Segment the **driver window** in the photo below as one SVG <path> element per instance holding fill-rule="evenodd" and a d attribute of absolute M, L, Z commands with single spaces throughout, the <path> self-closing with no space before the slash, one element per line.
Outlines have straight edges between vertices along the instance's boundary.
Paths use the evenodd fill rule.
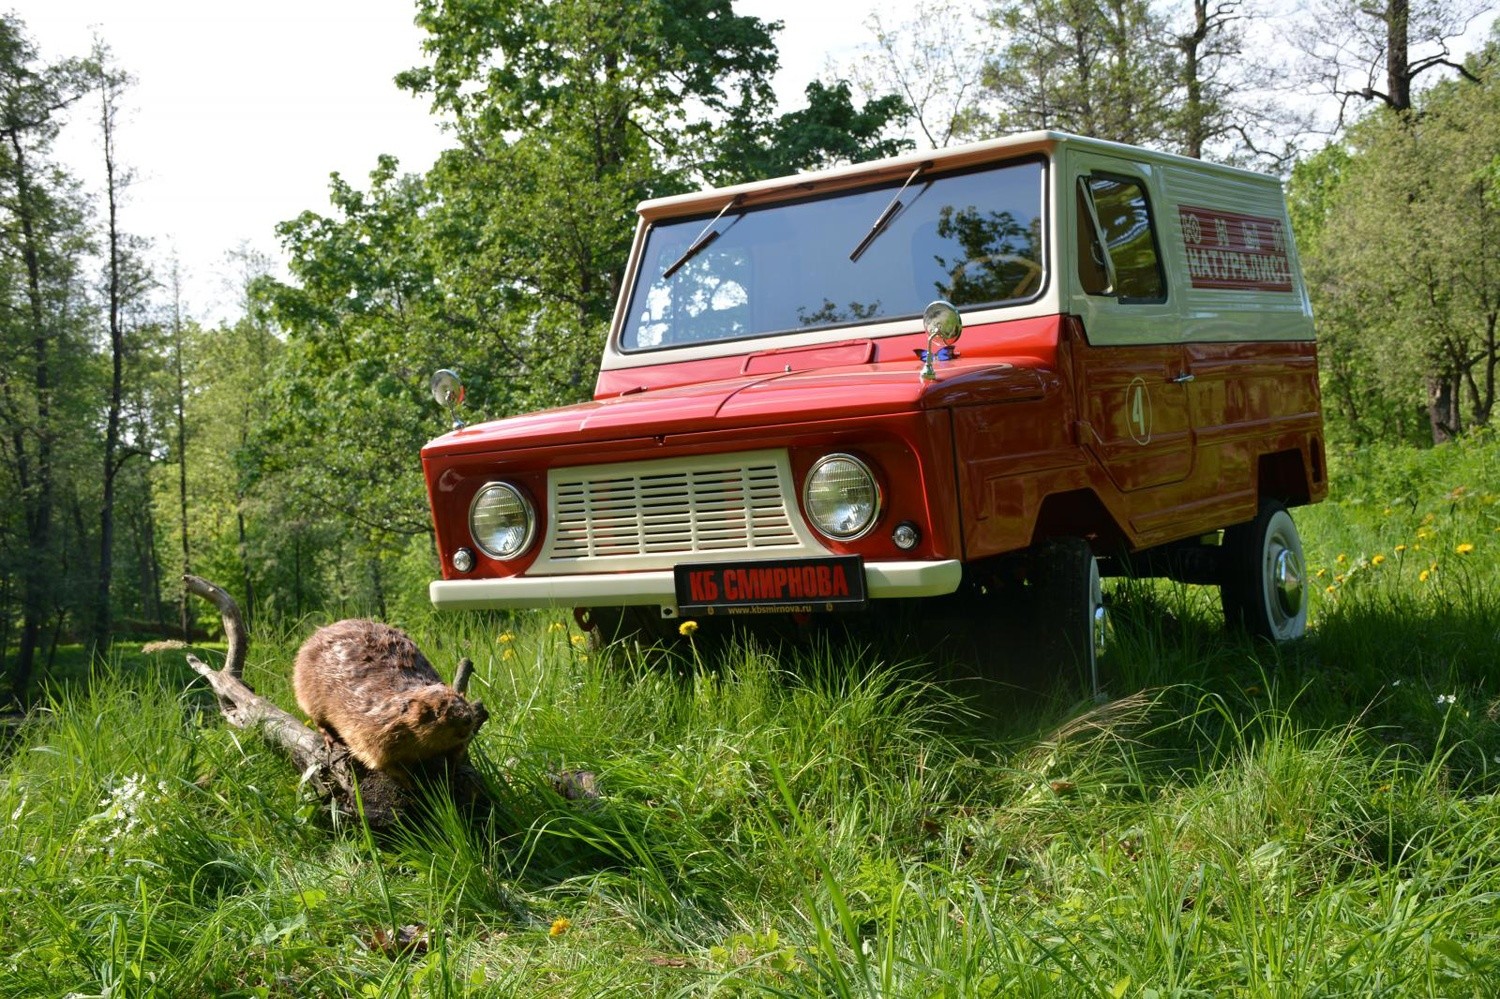
<path fill-rule="evenodd" d="M 1158 254 L 1150 205 L 1143 187 L 1138 180 L 1103 174 L 1092 174 L 1079 189 L 1078 262 L 1080 283 L 1088 294 L 1113 294 L 1123 302 L 1160 302 L 1166 298 L 1165 279 Z M 1091 202 L 1115 276 L 1115 287 L 1109 289 L 1102 257 L 1093 229 L 1085 197 Z"/>

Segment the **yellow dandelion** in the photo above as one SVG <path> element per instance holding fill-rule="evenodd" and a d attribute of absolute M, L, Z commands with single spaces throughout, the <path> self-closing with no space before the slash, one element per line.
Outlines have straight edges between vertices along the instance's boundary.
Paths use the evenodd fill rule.
<path fill-rule="evenodd" d="M 1387 560 L 1383 554 L 1376 554 L 1371 559 L 1371 565 L 1378 566 Z"/>
<path fill-rule="evenodd" d="M 1456 553 L 1462 555 L 1468 554 L 1474 550 L 1475 546 L 1473 543 L 1468 542 L 1464 542 L 1457 545 L 1455 549 Z"/>
<path fill-rule="evenodd" d="M 1419 581 L 1425 583 L 1430 578 L 1431 572 L 1430 570 L 1423 570 L 1419 575 Z"/>
<path fill-rule="evenodd" d="M 1336 562 L 1341 565 L 1347 562 L 1347 556 L 1343 553 L 1339 553 L 1336 558 Z"/>
<path fill-rule="evenodd" d="M 548 932 L 550 937 L 557 937 L 566 933 L 571 928 L 571 922 L 565 917 L 558 917 L 552 922 Z"/>
<path fill-rule="evenodd" d="M 1315 578 L 1323 578 L 1326 574 L 1326 568 L 1319 568 L 1315 574 Z"/>
<path fill-rule="evenodd" d="M 1325 588 L 1325 592 L 1331 594 L 1336 591 L 1336 586 L 1331 584 Z"/>
<path fill-rule="evenodd" d="M 1340 574 L 1336 574 L 1334 577 L 1334 584 L 1342 584 L 1345 579 L 1344 575 Z"/>
<path fill-rule="evenodd" d="M 696 621 L 690 620 L 685 620 L 680 623 L 678 630 L 680 635 L 691 638 L 695 634 L 699 627 Z"/>
<path fill-rule="evenodd" d="M 503 644 L 508 644 L 514 642 L 516 636 L 511 632 L 502 632 L 498 637 L 498 641 Z"/>
<path fill-rule="evenodd" d="M 509 660 L 514 658 L 516 653 L 511 649 L 504 649 L 501 656 L 502 660 Z"/>
<path fill-rule="evenodd" d="M 1407 545 L 1403 544 L 1399 544 L 1395 546 L 1394 551 L 1399 554 L 1407 549 Z"/>
<path fill-rule="evenodd" d="M 1428 524 L 1432 523 L 1435 519 L 1435 513 L 1429 512 L 1423 519 L 1423 524 Z"/>
<path fill-rule="evenodd" d="M 581 646 L 587 641 L 587 637 L 583 635 L 573 635 L 570 640 L 573 645 L 577 646 Z"/>
<path fill-rule="evenodd" d="M 564 623 L 555 621 L 548 625 L 548 629 L 549 633 L 561 632 L 566 630 L 566 626 Z"/>
<path fill-rule="evenodd" d="M 1423 528 L 1418 530 L 1416 536 L 1418 540 L 1427 540 L 1433 536 L 1433 532 L 1425 528 Z"/>

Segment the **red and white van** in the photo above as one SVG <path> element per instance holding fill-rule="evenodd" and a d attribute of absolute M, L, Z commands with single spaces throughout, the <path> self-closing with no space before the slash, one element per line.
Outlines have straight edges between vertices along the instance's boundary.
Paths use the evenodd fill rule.
<path fill-rule="evenodd" d="M 1219 585 L 1229 620 L 1276 641 L 1300 636 L 1308 613 L 1300 539 L 1287 510 L 1327 494 L 1314 329 L 1280 184 L 1274 177 L 1056 132 L 1034 132 L 990 142 L 645 202 L 592 402 L 455 429 L 422 449 L 442 573 L 429 592 L 437 608 L 576 607 L 585 625 L 645 624 L 757 614 L 820 615 L 915 598 L 942 601 L 996 592 L 1033 600 L 1032 626 L 1091 660 L 1102 632 L 1101 570 Z"/>

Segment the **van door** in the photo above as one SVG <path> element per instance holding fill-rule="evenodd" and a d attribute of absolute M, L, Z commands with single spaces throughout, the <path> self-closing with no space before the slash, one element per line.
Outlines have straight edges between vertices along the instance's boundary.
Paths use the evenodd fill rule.
<path fill-rule="evenodd" d="M 1063 268 L 1069 312 L 1081 317 L 1087 341 L 1070 344 L 1081 418 L 1080 442 L 1091 450 L 1119 490 L 1127 492 L 1183 481 L 1193 469 L 1194 445 L 1187 385 L 1192 379 L 1178 332 L 1179 319 L 1160 245 L 1161 218 L 1151 196 L 1150 165 L 1074 150 L 1068 160 L 1070 184 L 1068 247 L 1076 257 L 1075 266 Z"/>

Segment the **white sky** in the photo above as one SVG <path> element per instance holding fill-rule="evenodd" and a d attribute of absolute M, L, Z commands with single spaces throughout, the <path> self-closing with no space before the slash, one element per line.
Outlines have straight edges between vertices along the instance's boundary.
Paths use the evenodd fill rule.
<path fill-rule="evenodd" d="M 137 175 L 123 208 L 122 227 L 154 242 L 158 276 L 164 276 L 174 250 L 184 274 L 187 313 L 208 322 L 233 315 L 238 295 L 228 287 L 226 253 L 243 244 L 281 258 L 273 226 L 306 210 L 328 211 L 327 184 L 331 171 L 362 187 L 379 153 L 394 153 L 407 171 L 425 171 L 445 142 L 425 103 L 395 88 L 393 75 L 422 62 L 412 0 L 8 0 L 47 59 L 87 54 L 96 33 L 110 45 L 118 65 L 136 77 L 118 139 L 119 159 Z M 775 83 L 784 106 L 799 107 L 806 82 L 822 77 L 830 62 L 843 65 L 871 36 L 864 23 L 877 6 L 889 25 L 908 21 L 922 0 L 737 0 L 735 10 L 785 24 L 778 37 L 782 69 Z M 98 139 L 86 121 L 98 113 L 90 103 L 59 144 L 58 155 L 93 188 L 100 173 Z M 1476 44 L 1493 12 L 1470 32 Z"/>
<path fill-rule="evenodd" d="M 187 313 L 208 321 L 231 315 L 236 297 L 228 286 L 226 254 L 243 243 L 280 258 L 273 226 L 306 210 L 328 211 L 327 178 L 334 171 L 361 187 L 380 152 L 395 154 L 408 171 L 425 171 L 445 143 L 424 102 L 394 87 L 393 75 L 422 62 L 412 0 L 259 0 L 247 4 L 212 0 L 10 0 L 10 7 L 26 25 L 44 60 L 88 53 L 95 33 L 111 47 L 118 66 L 136 77 L 118 137 L 119 159 L 137 175 L 123 208 L 122 227 L 154 242 L 159 277 L 174 250 L 184 274 Z M 870 36 L 862 25 L 875 0 L 740 0 L 735 10 L 786 24 L 778 38 L 783 69 L 776 85 L 784 101 L 797 102 L 806 83 L 820 76 L 829 57 L 843 59 Z M 80 110 L 56 150 L 76 173 L 92 183 L 101 151 L 91 123 L 98 110 L 91 102 Z M 880 7 L 900 18 L 917 0 L 887 0 Z"/>

